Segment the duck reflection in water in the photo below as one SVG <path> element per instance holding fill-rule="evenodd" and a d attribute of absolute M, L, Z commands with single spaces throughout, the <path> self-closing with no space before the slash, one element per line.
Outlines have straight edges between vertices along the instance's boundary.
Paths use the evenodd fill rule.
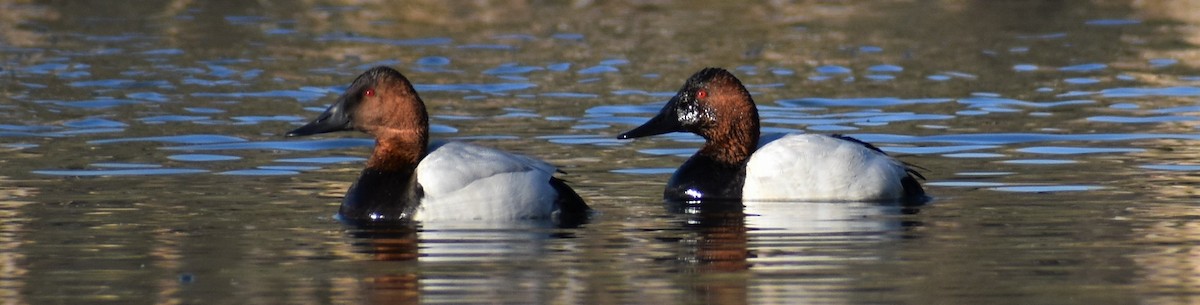
<path fill-rule="evenodd" d="M 685 218 L 683 225 L 686 231 L 693 232 L 695 237 L 690 242 L 696 246 L 692 249 L 683 249 L 691 253 L 685 253 L 680 259 L 686 262 L 694 263 L 698 271 L 738 271 L 750 268 L 748 261 L 749 253 L 747 246 L 747 230 L 745 224 L 745 216 L 741 202 L 737 201 L 718 201 L 708 202 L 702 205 L 697 201 L 667 201 L 667 211 L 684 214 Z"/>
<path fill-rule="evenodd" d="M 833 251 L 844 251 L 848 247 L 865 250 L 858 253 L 868 259 L 883 259 L 889 241 L 901 241 L 898 234 L 921 225 L 919 221 L 904 221 L 905 216 L 919 213 L 919 206 L 868 202 L 761 202 L 728 200 L 666 201 L 667 211 L 680 214 L 684 238 L 669 240 L 683 244 L 675 260 L 682 263 L 681 271 L 698 275 L 699 280 L 690 280 L 690 288 L 698 292 L 688 297 L 702 298 L 693 301 L 724 304 L 744 304 L 748 302 L 748 285 L 761 273 L 752 270 L 760 267 L 773 272 L 807 272 L 819 274 L 830 268 L 840 269 L 848 267 L 849 261 L 821 254 Z M 761 282 L 770 279 L 759 279 L 755 285 L 770 287 Z M 788 294 L 803 294 L 804 292 L 792 291 Z"/>
<path fill-rule="evenodd" d="M 355 229 L 348 232 L 349 237 L 353 239 L 352 246 L 358 251 L 370 255 L 375 261 L 407 261 L 416 262 L 420 255 L 420 245 L 418 235 L 419 229 L 415 223 L 410 222 L 406 225 L 395 225 L 386 227 L 366 228 Z M 420 277 L 416 271 L 417 269 L 414 265 L 409 268 L 399 268 L 410 272 L 393 273 L 369 276 L 362 280 L 362 294 L 367 304 L 418 304 L 420 300 Z"/>
<path fill-rule="evenodd" d="M 439 221 L 407 222 L 402 227 L 393 223 L 385 226 L 355 227 L 346 233 L 354 252 L 362 254 L 375 262 L 367 262 L 372 268 L 364 270 L 357 286 L 358 294 L 372 303 L 391 304 L 391 300 L 412 300 L 437 302 L 442 297 L 452 297 L 456 303 L 485 303 L 489 300 L 512 300 L 521 304 L 528 300 L 537 300 L 538 294 L 512 293 L 536 287 L 543 287 L 560 279 L 556 269 L 529 270 L 523 267 L 532 263 L 543 263 L 556 249 L 577 247 L 574 229 L 565 229 L 551 219 L 538 220 L 494 221 Z M 446 290 L 470 291 L 471 297 L 453 294 L 423 295 L 430 291 L 448 291 Z"/>

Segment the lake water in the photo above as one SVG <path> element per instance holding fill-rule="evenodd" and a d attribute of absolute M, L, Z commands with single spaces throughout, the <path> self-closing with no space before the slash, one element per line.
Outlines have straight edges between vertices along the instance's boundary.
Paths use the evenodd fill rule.
<path fill-rule="evenodd" d="M 1200 303 L 1200 132 L 1200 5 L 1189 1 L 769 1 L 746 3 L 707 1 L 444 2 L 439 1 L 143 1 L 133 4 L 0 0 L 0 304 L 143 304 L 582 303 L 615 304 L 901 303 L 928 304 Z M 544 158 L 570 173 L 564 176 L 599 214 L 582 228 L 557 228 L 547 223 L 428 223 L 415 230 L 367 231 L 349 228 L 332 219 L 344 191 L 357 176 L 372 143 L 364 134 L 349 132 L 295 139 L 282 134 L 315 116 L 359 73 L 374 65 L 394 66 L 414 81 L 431 110 L 434 138 L 468 141 Z M 933 202 L 917 207 L 864 204 L 778 203 L 718 213 L 675 214 L 659 200 L 667 177 L 699 144 L 699 137 L 678 134 L 621 142 L 614 136 L 645 121 L 692 73 L 706 66 L 727 67 L 753 92 L 767 132 L 844 133 L 873 143 L 903 160 L 922 167 Z"/>

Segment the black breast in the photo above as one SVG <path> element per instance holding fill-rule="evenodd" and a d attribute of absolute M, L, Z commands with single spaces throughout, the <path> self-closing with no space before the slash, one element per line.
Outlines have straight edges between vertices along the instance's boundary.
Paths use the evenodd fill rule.
<path fill-rule="evenodd" d="M 745 177 L 745 164 L 728 164 L 703 155 L 698 154 L 693 156 L 676 171 L 668 183 L 664 193 L 664 199 L 670 201 L 684 201 L 704 199 L 725 199 L 740 200 L 742 196 L 742 189 Z"/>
<path fill-rule="evenodd" d="M 420 187 L 414 181 L 413 170 L 390 171 L 367 168 L 362 173 L 358 181 L 351 186 L 343 200 L 338 213 L 338 218 L 345 223 L 355 225 L 374 225 L 408 221 L 417 206 L 422 196 Z"/>

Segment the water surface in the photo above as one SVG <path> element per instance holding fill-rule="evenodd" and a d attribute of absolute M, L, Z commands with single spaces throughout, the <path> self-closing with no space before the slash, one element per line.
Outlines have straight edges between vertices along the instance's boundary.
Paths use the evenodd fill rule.
<path fill-rule="evenodd" d="M 1194 259 L 1200 234 L 1195 228 L 1200 83 L 1198 18 L 1189 3 L 1140 1 L 741 2 L 415 3 L 252 1 L 149 1 L 135 6 L 0 0 L 0 193 L 0 296 L 12 303 L 216 304 L 475 303 L 743 304 L 748 303 L 1192 303 L 1200 293 Z M 360 72 L 375 65 L 392 65 L 412 79 L 431 110 L 433 138 L 467 141 L 541 157 L 565 169 L 565 177 L 599 213 L 589 224 L 573 229 L 535 221 L 507 223 L 433 223 L 387 231 L 349 229 L 331 218 L 343 193 L 357 175 L 373 141 L 351 132 L 288 140 L 282 134 L 315 116 Z M 703 140 L 683 133 L 622 142 L 614 137 L 651 117 L 691 73 L 707 66 L 727 67 L 747 84 L 759 107 L 765 133 L 840 133 L 855 136 L 922 168 L 932 203 L 917 207 L 851 203 L 773 203 L 695 214 L 671 213 L 659 199 L 665 180 Z"/>

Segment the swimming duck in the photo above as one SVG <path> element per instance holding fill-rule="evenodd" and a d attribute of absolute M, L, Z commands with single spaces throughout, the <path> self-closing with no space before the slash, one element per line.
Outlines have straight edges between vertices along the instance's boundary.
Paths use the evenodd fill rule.
<path fill-rule="evenodd" d="M 798 200 L 807 201 L 871 201 L 924 200 L 925 194 L 917 178 L 925 179 L 904 163 L 889 156 L 877 147 L 857 139 L 842 135 L 790 134 L 759 147 L 760 134 L 757 108 L 746 88 L 733 74 L 721 68 L 706 68 L 692 75 L 656 116 L 637 128 L 619 135 L 618 139 L 629 139 L 675 132 L 690 132 L 705 138 L 705 144 L 674 172 L 664 192 L 664 198 L 670 201 L 687 201 L 703 199 L 731 199 L 749 201 Z"/>
<path fill-rule="evenodd" d="M 453 220 L 504 220 L 549 218 L 580 219 L 589 209 L 579 195 L 562 180 L 553 176 L 557 168 L 539 160 L 486 147 L 458 142 L 429 142 L 429 123 L 425 105 L 407 78 L 392 68 L 381 66 L 370 69 L 357 77 L 335 103 L 311 122 L 286 134 L 291 137 L 357 129 L 375 137 L 375 147 L 360 176 L 347 192 L 339 209 L 338 219 L 351 224 L 379 224 L 409 220 L 428 221 Z"/>

